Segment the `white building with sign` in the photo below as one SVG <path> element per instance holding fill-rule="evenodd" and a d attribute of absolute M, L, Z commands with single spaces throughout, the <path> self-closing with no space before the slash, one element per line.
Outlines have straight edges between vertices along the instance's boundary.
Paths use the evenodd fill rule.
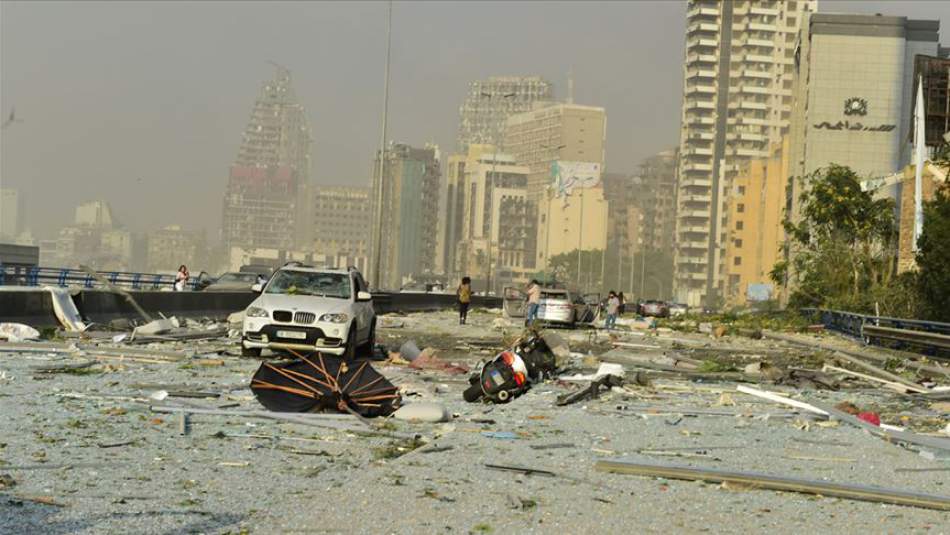
<path fill-rule="evenodd" d="M 909 158 L 909 130 L 913 113 L 913 84 L 914 56 L 918 54 L 937 55 L 939 21 L 923 21 L 891 16 L 809 13 L 803 25 L 796 53 L 795 102 L 792 115 L 790 175 L 800 177 L 833 163 L 848 166 L 862 177 L 868 179 L 890 175 L 904 166 Z M 790 201 L 793 215 L 797 215 L 801 184 L 795 180 Z"/>

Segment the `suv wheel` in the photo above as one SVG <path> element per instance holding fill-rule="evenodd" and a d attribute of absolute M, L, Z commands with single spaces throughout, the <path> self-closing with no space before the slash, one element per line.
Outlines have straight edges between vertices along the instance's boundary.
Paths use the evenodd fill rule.
<path fill-rule="evenodd" d="M 363 345 L 362 348 L 364 355 L 368 358 L 372 358 L 375 346 L 376 334 L 376 320 L 374 319 L 371 325 L 369 333 L 366 341 Z"/>
<path fill-rule="evenodd" d="M 351 361 L 355 359 L 357 350 L 357 339 L 356 326 L 355 324 L 350 327 L 343 355 L 344 360 Z"/>
<path fill-rule="evenodd" d="M 241 353 L 242 357 L 258 358 L 261 356 L 262 348 L 251 348 L 245 347 L 243 343 L 241 345 Z"/>

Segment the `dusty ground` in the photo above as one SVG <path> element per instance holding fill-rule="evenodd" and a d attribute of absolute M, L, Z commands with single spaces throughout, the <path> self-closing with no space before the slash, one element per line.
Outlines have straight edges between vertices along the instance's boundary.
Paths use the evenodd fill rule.
<path fill-rule="evenodd" d="M 260 409 L 246 385 L 259 363 L 220 353 L 236 350 L 236 341 L 155 345 L 152 350 L 185 349 L 195 355 L 186 361 L 153 363 L 110 360 L 74 373 L 38 374 L 35 367 L 77 361 L 74 357 L 38 352 L 0 354 L 0 533 L 536 533 L 723 532 L 949 532 L 950 514 L 933 510 L 596 472 L 593 467 L 598 459 L 621 459 L 740 470 L 950 495 L 950 474 L 947 460 L 929 459 L 848 426 L 814 421 L 785 407 L 735 392 L 735 382 L 656 377 L 652 387 L 630 387 L 595 400 L 556 408 L 555 397 L 575 386 L 547 382 L 506 406 L 467 404 L 460 398 L 467 378 L 379 363 L 376 367 L 407 392 L 405 401 L 443 401 L 457 417 L 443 424 L 411 424 L 389 419 L 389 431 L 422 435 L 428 444 L 414 451 L 401 440 L 244 417 L 192 416 L 188 435 L 180 435 L 178 415 L 152 413 L 147 397 L 158 390 L 212 392 L 217 398 L 169 398 L 161 404 L 191 403 L 231 410 Z M 559 331 L 570 340 L 577 366 L 588 353 L 632 367 L 643 358 L 673 356 L 718 361 L 733 369 L 753 361 L 814 362 L 815 354 L 772 341 L 678 333 L 625 333 L 615 340 L 639 346 L 614 349 L 602 332 Z M 497 315 L 476 312 L 463 327 L 447 312 L 388 318 L 380 340 L 394 350 L 408 338 L 439 349 L 443 358 L 475 364 L 493 351 L 472 347 L 498 344 L 517 333 L 517 327 L 495 328 Z M 859 382 L 834 392 L 801 389 L 796 396 L 804 401 L 843 402 L 881 411 L 886 422 L 926 431 L 950 423 L 944 406 L 917 401 Z M 485 463 L 522 466 L 554 472 L 554 476 L 491 470 Z M 693 409 L 730 414 L 689 416 L 679 413 Z M 767 384 L 767 390 L 794 392 L 792 388 Z"/>

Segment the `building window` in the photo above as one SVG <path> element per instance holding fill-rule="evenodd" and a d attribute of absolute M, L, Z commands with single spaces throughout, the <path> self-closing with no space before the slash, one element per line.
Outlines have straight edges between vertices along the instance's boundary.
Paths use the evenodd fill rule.
<path fill-rule="evenodd" d="M 737 206 L 737 212 L 740 213 L 744 213 L 744 204 L 742 203 L 738 203 Z"/>
<path fill-rule="evenodd" d="M 746 190 L 745 186 L 741 186 L 740 184 L 737 189 L 739 195 L 744 195 Z"/>
<path fill-rule="evenodd" d="M 744 221 L 737 221 L 736 224 L 736 230 L 743 230 L 744 227 L 743 222 Z"/>
<path fill-rule="evenodd" d="M 734 265 L 737 266 L 741 265 L 742 261 L 741 257 L 734 257 Z"/>
<path fill-rule="evenodd" d="M 742 246 L 742 241 L 741 239 L 737 239 L 733 241 L 736 248 L 741 248 Z"/>

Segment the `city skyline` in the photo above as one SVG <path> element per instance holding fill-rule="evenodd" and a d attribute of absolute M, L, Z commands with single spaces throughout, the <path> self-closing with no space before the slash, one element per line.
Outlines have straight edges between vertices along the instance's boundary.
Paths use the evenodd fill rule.
<path fill-rule="evenodd" d="M 69 4 L 2 3 L 0 109 L 6 114 L 16 107 L 18 121 L 1 134 L 0 186 L 17 189 L 24 200 L 25 224 L 38 238 L 49 237 L 68 222 L 72 207 L 85 200 L 108 199 L 131 230 L 140 232 L 175 224 L 206 232 L 210 242 L 218 241 L 221 217 L 218 202 L 246 120 L 247 106 L 277 60 L 290 66 L 314 132 L 314 185 L 369 184 L 378 137 L 386 3 L 329 4 L 234 4 L 231 20 L 216 43 L 207 43 L 201 22 L 215 18 L 223 4 L 86 4 L 66 16 L 57 15 L 74 8 Z M 470 82 L 492 76 L 540 76 L 554 83 L 556 99 L 566 99 L 568 71 L 574 71 L 575 101 L 605 107 L 610 116 L 606 172 L 630 173 L 645 158 L 677 144 L 684 44 L 685 2 L 610 4 L 553 4 L 509 3 L 499 19 L 470 4 L 394 3 L 394 47 L 390 139 L 421 145 L 427 142 L 453 148 L 458 129 L 458 111 Z M 930 2 L 849 2 L 821 0 L 818 11 L 879 12 L 919 18 L 950 18 L 950 5 Z M 292 30 L 308 23 L 345 33 L 355 43 L 350 61 L 343 61 L 328 44 L 336 32 L 287 32 L 279 25 L 286 20 Z M 245 39 L 243 30 L 253 23 L 263 24 L 275 40 Z M 522 23 L 542 15 L 551 31 L 537 39 Z M 596 46 L 556 37 L 574 32 L 598 31 Z M 463 16 L 472 23 L 449 31 L 433 21 Z M 53 15 L 70 23 L 64 27 L 49 21 Z M 483 31 L 489 18 L 494 24 L 486 40 Z M 436 42 L 436 55 L 419 55 Z M 83 106 L 74 105 L 73 96 L 82 98 Z M 314 39 L 321 47 L 302 46 Z"/>

